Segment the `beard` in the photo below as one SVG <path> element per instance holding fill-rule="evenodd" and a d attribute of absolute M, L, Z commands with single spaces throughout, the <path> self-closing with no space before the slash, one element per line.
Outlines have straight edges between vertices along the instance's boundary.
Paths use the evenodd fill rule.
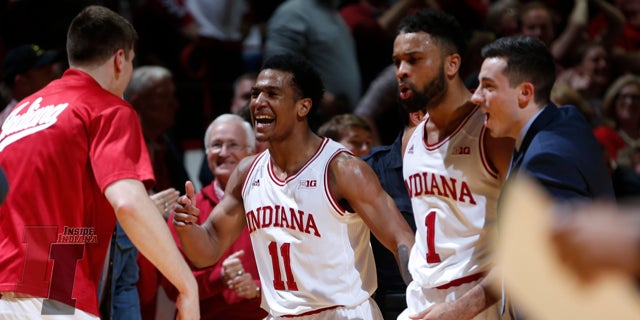
<path fill-rule="evenodd" d="M 423 86 L 422 90 L 418 90 L 413 84 L 407 84 L 411 89 L 412 93 L 411 98 L 407 100 L 403 100 L 398 97 L 399 102 L 407 112 L 411 113 L 430 108 L 437 105 L 437 104 L 445 94 L 447 90 L 444 71 L 443 67 L 440 67 L 438 75 L 430 82 Z"/>

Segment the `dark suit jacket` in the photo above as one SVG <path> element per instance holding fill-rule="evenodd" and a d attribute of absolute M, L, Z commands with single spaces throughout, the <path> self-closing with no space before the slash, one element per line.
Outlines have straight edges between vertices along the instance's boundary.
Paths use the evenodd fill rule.
<path fill-rule="evenodd" d="M 613 199 L 614 194 L 611 178 L 605 165 L 602 148 L 595 138 L 589 124 L 576 108 L 572 106 L 558 107 L 550 102 L 534 121 L 524 137 L 520 150 L 514 156 L 510 177 L 514 176 L 516 172 L 524 172 L 537 179 L 554 198 L 561 200 L 596 198 Z"/>
<path fill-rule="evenodd" d="M 414 232 L 416 230 L 412 207 L 410 198 L 404 182 L 402 171 L 402 153 L 401 155 L 402 134 L 400 134 L 390 146 L 384 146 L 374 147 L 369 154 L 362 158 L 374 171 L 378 177 L 382 187 L 392 198 L 402 215 Z M 376 295 L 392 293 L 403 293 L 407 290 L 402 278 L 394 255 L 379 242 L 375 237 L 371 237 L 371 244 L 375 260 L 378 280 L 378 288 Z"/>

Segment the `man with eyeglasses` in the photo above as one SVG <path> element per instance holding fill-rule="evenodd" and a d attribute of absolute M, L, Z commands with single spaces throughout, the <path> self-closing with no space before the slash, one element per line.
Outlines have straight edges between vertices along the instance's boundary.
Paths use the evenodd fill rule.
<path fill-rule="evenodd" d="M 261 298 L 260 280 L 259 278 L 248 229 L 244 228 L 240 235 L 222 255 L 218 262 L 206 268 L 198 269 L 192 265 L 193 272 L 199 285 L 201 319 L 263 319 L 267 314 L 260 306 Z M 242 159 L 255 153 L 256 147 L 256 141 L 251 125 L 236 114 L 224 114 L 219 116 L 210 124 L 205 133 L 204 143 L 208 167 L 214 175 L 214 180 L 208 185 L 202 188 L 196 195 L 196 204 L 202 214 L 198 218 L 198 224 L 202 224 L 208 217 L 214 207 L 219 203 L 223 196 L 228 182 L 233 171 Z M 162 284 L 169 297 L 175 301 L 178 293 L 168 280 L 163 279 Z M 172 223 L 173 214 L 169 218 L 169 227 L 179 248 L 182 250 L 178 233 Z"/>

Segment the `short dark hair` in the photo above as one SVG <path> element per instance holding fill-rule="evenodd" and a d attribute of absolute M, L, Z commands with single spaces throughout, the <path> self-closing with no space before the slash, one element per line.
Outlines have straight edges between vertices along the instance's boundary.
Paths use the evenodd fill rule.
<path fill-rule="evenodd" d="M 295 89 L 301 98 L 310 98 L 312 102 L 312 108 L 319 105 L 324 95 L 324 86 L 320 76 L 316 69 L 302 56 L 293 54 L 281 54 L 274 55 L 266 59 L 262 66 L 261 70 L 270 69 L 283 71 L 292 74 L 290 85 Z"/>
<path fill-rule="evenodd" d="M 101 64 L 111 57 L 118 49 L 125 49 L 126 56 L 133 47 L 138 38 L 137 33 L 132 25 L 124 18 L 106 7 L 95 5 L 85 7 L 72 21 L 67 34 L 67 42 L 66 47 L 70 65 L 88 65 Z"/>
<path fill-rule="evenodd" d="M 440 46 L 444 53 L 449 54 L 457 53 L 463 55 L 466 50 L 466 37 L 464 32 L 458 21 L 452 16 L 442 12 L 425 9 L 407 16 L 399 23 L 398 29 L 398 33 L 407 33 L 424 32 L 430 35 Z"/>
<path fill-rule="evenodd" d="M 503 71 L 509 80 L 510 87 L 514 87 L 523 82 L 529 82 L 533 84 L 535 89 L 534 97 L 537 104 L 544 105 L 549 102 L 551 91 L 556 78 L 555 61 L 549 50 L 543 42 L 537 38 L 525 36 L 502 37 L 493 42 L 483 47 L 481 52 L 483 59 L 497 57 L 506 59 L 506 66 Z"/>

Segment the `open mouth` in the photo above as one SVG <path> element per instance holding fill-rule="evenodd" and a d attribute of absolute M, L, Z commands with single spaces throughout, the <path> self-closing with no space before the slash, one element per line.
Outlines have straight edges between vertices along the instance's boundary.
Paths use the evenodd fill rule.
<path fill-rule="evenodd" d="M 399 96 L 402 100 L 406 100 L 411 98 L 412 94 L 412 90 L 411 87 L 405 84 L 400 84 L 398 88 L 399 90 Z"/>
<path fill-rule="evenodd" d="M 255 117 L 255 121 L 256 127 L 262 127 L 267 126 L 273 123 L 274 122 L 274 118 L 270 116 L 266 115 L 256 115 Z"/>
<path fill-rule="evenodd" d="M 484 112 L 485 117 L 484 120 L 484 126 L 487 127 L 488 125 L 490 116 L 489 113 Z"/>

